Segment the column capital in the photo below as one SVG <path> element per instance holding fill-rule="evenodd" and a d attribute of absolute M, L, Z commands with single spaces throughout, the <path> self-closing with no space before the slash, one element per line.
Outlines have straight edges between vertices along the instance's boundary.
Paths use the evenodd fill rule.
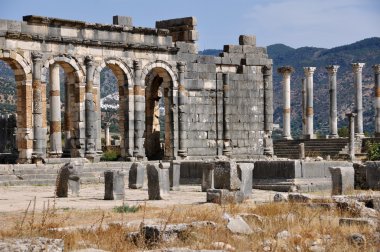
<path fill-rule="evenodd" d="M 329 65 L 325 67 L 329 74 L 330 75 L 336 74 L 340 66 L 338 65 Z"/>
<path fill-rule="evenodd" d="M 134 70 L 141 70 L 142 69 L 142 65 L 141 61 L 137 60 L 134 60 L 133 62 Z"/>
<path fill-rule="evenodd" d="M 35 62 L 42 61 L 42 55 L 43 57 L 42 53 L 41 53 L 37 51 L 33 51 L 31 54 L 32 58 L 32 61 Z"/>
<path fill-rule="evenodd" d="M 94 61 L 93 56 L 89 55 L 85 57 L 84 62 L 86 65 L 87 66 L 92 66 L 94 65 Z"/>
<path fill-rule="evenodd" d="M 373 70 L 376 74 L 380 74 L 380 64 L 376 64 L 372 66 Z"/>
<path fill-rule="evenodd" d="M 277 69 L 278 74 L 279 73 L 285 75 L 283 74 L 287 74 L 289 75 L 294 72 L 294 68 L 290 66 L 283 66 Z"/>
<path fill-rule="evenodd" d="M 177 68 L 180 73 L 184 73 L 185 71 L 186 63 L 182 61 L 178 61 L 180 62 L 177 62 Z"/>
<path fill-rule="evenodd" d="M 365 63 L 351 63 L 352 68 L 355 74 L 356 73 L 362 72 L 362 68 L 364 67 Z"/>
<path fill-rule="evenodd" d="M 270 75 L 270 71 L 272 70 L 272 65 L 264 65 L 262 68 L 262 73 L 265 75 Z"/>
<path fill-rule="evenodd" d="M 316 70 L 316 67 L 303 67 L 305 75 L 307 76 L 311 76 L 313 75 L 315 70 Z"/>
<path fill-rule="evenodd" d="M 346 113 L 346 116 L 349 118 L 355 117 L 357 114 L 358 113 Z"/>

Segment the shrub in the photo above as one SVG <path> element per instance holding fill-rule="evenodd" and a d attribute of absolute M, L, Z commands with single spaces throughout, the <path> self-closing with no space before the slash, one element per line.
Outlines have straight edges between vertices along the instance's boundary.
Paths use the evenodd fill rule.
<path fill-rule="evenodd" d="M 343 128 L 339 128 L 338 131 L 338 135 L 341 137 L 349 137 L 349 129 L 346 127 L 341 127 Z"/>
<path fill-rule="evenodd" d="M 117 213 L 133 213 L 137 212 L 140 208 L 140 206 L 130 206 L 126 204 L 121 205 L 123 206 L 117 206 L 113 208 L 113 211 Z"/>
<path fill-rule="evenodd" d="M 369 160 L 373 161 L 377 160 L 380 160 L 380 143 L 371 142 L 367 142 L 366 146 L 367 152 L 368 161 Z"/>
<path fill-rule="evenodd" d="M 101 160 L 104 161 L 116 161 L 118 160 L 120 156 L 118 152 L 114 150 L 106 150 L 103 154 Z"/>

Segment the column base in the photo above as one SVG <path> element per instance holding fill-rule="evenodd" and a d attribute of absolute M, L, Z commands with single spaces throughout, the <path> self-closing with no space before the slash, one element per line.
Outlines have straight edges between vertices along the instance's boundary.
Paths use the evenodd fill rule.
<path fill-rule="evenodd" d="M 285 140 L 293 140 L 292 136 L 282 136 L 282 139 Z"/>
<path fill-rule="evenodd" d="M 335 139 L 339 138 L 339 135 L 335 134 L 337 135 L 326 135 L 326 138 L 329 139 Z"/>
<path fill-rule="evenodd" d="M 355 133 L 355 138 L 364 138 L 365 137 L 364 133 Z"/>

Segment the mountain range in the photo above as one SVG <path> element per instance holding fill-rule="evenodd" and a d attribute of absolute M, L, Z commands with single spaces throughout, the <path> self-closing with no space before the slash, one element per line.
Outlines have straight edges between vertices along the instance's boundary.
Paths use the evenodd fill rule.
<path fill-rule="evenodd" d="M 323 48 L 309 47 L 293 48 L 283 44 L 276 44 L 268 46 L 267 50 L 269 57 L 273 59 L 274 117 L 274 122 L 282 125 L 282 79 L 281 75 L 277 73 L 277 68 L 284 66 L 292 66 L 295 70 L 291 76 L 291 117 L 292 133 L 295 137 L 301 133 L 301 98 L 302 94 L 301 83 L 304 76 L 303 67 L 312 66 L 317 68 L 314 74 L 314 123 L 316 132 L 322 135 L 328 134 L 329 98 L 328 76 L 325 66 L 334 64 L 340 66 L 337 75 L 338 113 L 338 127 L 346 127 L 348 123 L 345 114 L 353 110 L 354 104 L 354 90 L 353 75 L 351 63 L 358 62 L 367 63 L 363 69 L 363 86 L 364 130 L 370 133 L 374 131 L 374 94 L 373 90 L 374 82 L 374 74 L 371 66 L 375 64 L 380 64 L 380 38 L 375 37 L 365 39 L 354 43 L 329 49 Z M 15 111 L 15 105 L 14 100 L 15 94 L 15 85 L 13 73 L 6 63 L 0 60 L 0 111 Z M 101 74 L 101 98 L 102 110 L 113 110 L 117 109 L 117 91 L 116 78 L 109 69 L 104 69 Z M 199 52 L 199 54 L 208 55 L 218 55 L 222 50 L 212 49 L 208 49 Z M 61 85 L 63 90 L 64 73 L 61 68 Z"/>

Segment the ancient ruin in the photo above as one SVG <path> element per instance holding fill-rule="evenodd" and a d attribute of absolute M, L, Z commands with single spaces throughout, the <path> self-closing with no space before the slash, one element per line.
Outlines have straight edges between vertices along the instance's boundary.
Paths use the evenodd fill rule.
<path fill-rule="evenodd" d="M 110 68 L 117 78 L 119 89 L 119 126 L 121 138 L 120 148 L 123 160 L 194 159 L 221 155 L 247 158 L 273 154 L 271 137 L 273 112 L 272 63 L 263 47 L 256 47 L 255 36 L 240 36 L 238 45 L 226 45 L 222 54 L 218 57 L 198 55 L 196 42 L 198 38 L 197 22 L 194 17 L 157 21 L 155 28 L 134 27 L 130 17 L 114 16 L 112 25 L 88 23 L 81 21 L 52 18 L 31 15 L 23 17 L 23 21 L 0 20 L 0 59 L 8 63 L 16 74 L 17 90 L 17 147 L 20 163 L 40 162 L 45 158 L 84 157 L 92 161 L 98 161 L 102 151 L 101 140 L 100 91 L 100 72 L 106 66 Z M 66 76 L 64 95 L 64 115 L 61 114 L 59 67 L 63 68 Z M 160 126 L 157 117 L 159 103 L 164 103 L 165 124 Z M 163 130 L 165 139 L 159 138 Z M 47 110 L 48 99 L 50 106 Z"/>

